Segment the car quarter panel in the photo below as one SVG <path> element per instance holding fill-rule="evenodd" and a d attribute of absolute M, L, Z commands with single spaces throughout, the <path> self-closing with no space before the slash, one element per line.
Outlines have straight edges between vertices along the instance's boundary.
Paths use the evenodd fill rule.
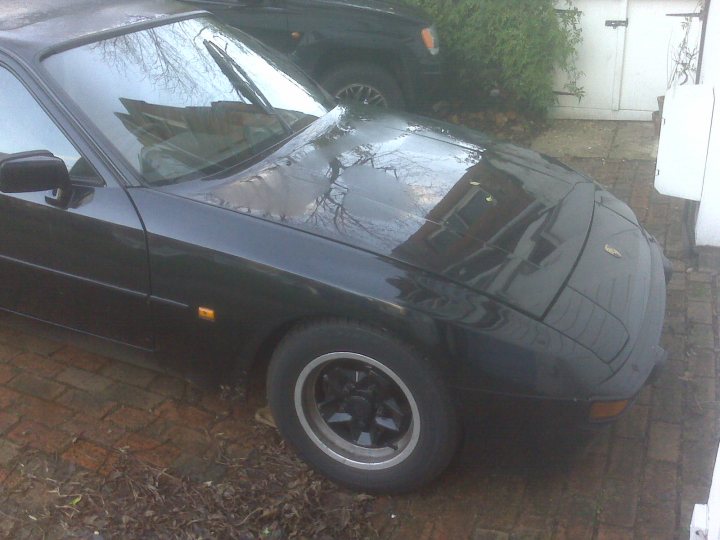
<path fill-rule="evenodd" d="M 192 367 L 208 368 L 217 375 L 248 370 L 264 340 L 299 320 L 321 317 L 349 317 L 387 328 L 421 347 L 445 367 L 452 385 L 517 394 L 573 397 L 578 388 L 588 389 L 610 375 L 609 369 L 590 352 L 546 326 L 469 289 L 376 254 L 241 213 L 149 189 L 135 188 L 129 190 L 147 226 L 159 350 L 174 361 L 184 356 Z M 210 307 L 216 314 L 215 323 L 198 319 L 198 306 Z"/>

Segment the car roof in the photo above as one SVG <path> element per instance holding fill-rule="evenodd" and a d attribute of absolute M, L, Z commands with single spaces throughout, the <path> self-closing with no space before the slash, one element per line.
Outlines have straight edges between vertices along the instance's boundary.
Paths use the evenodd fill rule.
<path fill-rule="evenodd" d="M 6 50 L 27 60 L 32 60 L 44 51 L 52 48 L 61 47 L 66 42 L 88 38 L 94 34 L 105 31 L 110 31 L 135 23 L 147 22 L 174 15 L 191 12 L 193 9 L 184 4 L 170 0 L 62 0 L 4 0 L 0 5 L 0 50 Z"/>

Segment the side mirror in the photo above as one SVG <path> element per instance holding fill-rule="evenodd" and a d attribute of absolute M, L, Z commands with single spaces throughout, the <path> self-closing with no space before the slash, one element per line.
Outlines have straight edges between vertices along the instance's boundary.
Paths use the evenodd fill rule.
<path fill-rule="evenodd" d="M 67 191 L 71 185 L 67 167 L 63 160 L 54 156 L 49 151 L 33 151 L 5 155 L 0 160 L 0 191 L 6 193 L 17 193 L 36 192 L 54 190 Z"/>

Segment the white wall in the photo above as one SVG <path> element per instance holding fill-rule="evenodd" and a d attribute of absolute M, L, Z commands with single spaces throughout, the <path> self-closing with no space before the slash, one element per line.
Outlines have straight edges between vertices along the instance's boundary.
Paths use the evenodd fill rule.
<path fill-rule="evenodd" d="M 708 14 L 704 53 L 701 70 L 701 84 L 713 85 L 715 94 L 715 104 L 713 116 L 713 125 L 711 133 L 705 172 L 705 179 L 702 193 L 696 230 L 696 245 L 720 246 L 720 0 L 712 0 Z"/>

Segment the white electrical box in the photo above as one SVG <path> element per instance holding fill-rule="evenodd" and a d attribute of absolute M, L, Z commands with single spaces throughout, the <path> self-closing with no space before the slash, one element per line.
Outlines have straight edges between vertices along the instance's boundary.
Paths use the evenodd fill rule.
<path fill-rule="evenodd" d="M 684 85 L 671 88 L 665 96 L 658 153 L 655 187 L 662 194 L 691 200 L 700 201 L 703 190 L 715 99 L 713 86 L 709 85 Z"/>

